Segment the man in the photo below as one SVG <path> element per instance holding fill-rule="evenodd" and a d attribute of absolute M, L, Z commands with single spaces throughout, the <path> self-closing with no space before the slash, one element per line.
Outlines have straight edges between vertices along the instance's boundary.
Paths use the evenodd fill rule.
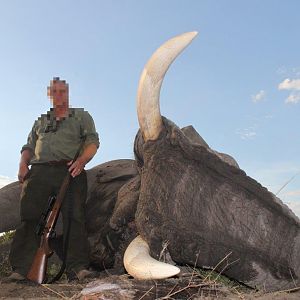
<path fill-rule="evenodd" d="M 20 212 L 21 216 L 21 224 L 17 229 L 11 248 L 9 257 L 13 272 L 8 279 L 16 281 L 25 279 L 39 244 L 40 239 L 35 232 L 41 214 L 47 204 L 50 195 L 57 195 L 64 178 L 69 171 L 73 179 L 69 188 L 71 195 L 64 200 L 61 208 L 65 233 L 66 227 L 70 225 L 70 231 L 66 263 L 66 270 L 69 277 L 81 280 L 93 274 L 88 270 L 89 264 L 89 250 L 85 225 L 85 205 L 87 189 L 86 174 L 84 170 L 86 163 L 90 161 L 96 153 L 99 146 L 99 140 L 92 117 L 82 109 L 69 107 L 68 83 L 56 77 L 49 83 L 48 94 L 53 105 L 51 109 L 36 120 L 28 137 L 27 145 L 22 146 L 18 177 L 22 186 Z M 85 139 L 82 151 L 76 161 L 72 161 L 84 137 Z"/>

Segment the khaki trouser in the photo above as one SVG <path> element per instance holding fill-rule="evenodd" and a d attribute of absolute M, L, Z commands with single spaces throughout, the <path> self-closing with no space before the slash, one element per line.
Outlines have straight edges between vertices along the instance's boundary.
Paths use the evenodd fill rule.
<path fill-rule="evenodd" d="M 40 238 L 35 232 L 42 213 L 47 205 L 49 196 L 52 195 L 57 195 L 64 178 L 68 171 L 66 166 L 32 165 L 29 176 L 23 184 L 21 195 L 21 203 L 20 207 L 21 223 L 17 229 L 12 244 L 9 258 L 13 271 L 16 271 L 23 275 L 26 275 L 31 265 L 34 256 L 40 242 Z M 63 202 L 61 209 L 64 227 L 64 231 L 68 224 L 70 211 L 68 203 L 72 204 L 71 210 L 72 214 L 66 265 L 67 272 L 77 272 L 88 267 L 89 263 L 89 248 L 87 238 L 85 223 L 85 205 L 87 190 L 86 172 L 84 170 L 80 175 L 72 179 L 70 187 L 71 197 L 66 197 Z"/>

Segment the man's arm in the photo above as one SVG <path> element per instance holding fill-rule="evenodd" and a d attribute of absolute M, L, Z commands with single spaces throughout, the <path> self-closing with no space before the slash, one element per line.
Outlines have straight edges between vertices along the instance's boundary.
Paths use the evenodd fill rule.
<path fill-rule="evenodd" d="M 22 151 L 19 166 L 18 178 L 21 184 L 22 183 L 23 183 L 26 176 L 29 171 L 29 168 L 28 168 L 30 161 L 33 156 L 32 150 L 26 149 Z"/>
<path fill-rule="evenodd" d="M 29 134 L 27 139 L 27 143 L 22 147 L 21 152 L 21 157 L 19 165 L 18 178 L 21 184 L 22 183 L 23 183 L 26 178 L 27 173 L 28 175 L 29 170 L 28 166 L 29 166 L 31 160 L 34 155 L 34 151 L 37 139 L 36 128 L 37 124 L 36 120 L 33 125 L 32 129 Z"/>
<path fill-rule="evenodd" d="M 81 133 L 85 138 L 85 144 L 83 152 L 78 158 L 75 162 L 69 162 L 69 167 L 70 165 L 69 172 L 70 172 L 72 177 L 78 176 L 82 171 L 87 163 L 91 160 L 96 153 L 98 148 L 99 148 L 99 137 L 97 132 L 96 131 L 95 125 L 93 120 L 91 116 L 88 112 L 84 112 L 82 115 L 81 128 L 82 132 Z"/>
<path fill-rule="evenodd" d="M 93 157 L 96 154 L 97 150 L 97 145 L 96 145 L 92 143 L 90 144 L 89 144 L 85 147 L 83 152 L 79 158 L 74 162 L 71 161 L 69 164 L 70 168 L 69 167 L 69 172 L 70 172 L 72 177 L 76 177 L 77 176 L 81 173 L 85 166 Z"/>

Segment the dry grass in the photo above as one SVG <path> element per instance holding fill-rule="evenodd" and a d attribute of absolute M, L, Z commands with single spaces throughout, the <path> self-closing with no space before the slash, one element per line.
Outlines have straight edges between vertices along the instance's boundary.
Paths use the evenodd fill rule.
<path fill-rule="evenodd" d="M 10 244 L 14 235 L 15 231 L 11 231 L 4 233 L 0 238 L 0 277 L 5 277 L 9 275 L 11 271 L 11 268 L 9 263 L 8 256 L 9 252 Z"/>
<path fill-rule="evenodd" d="M 187 266 L 182 268 L 182 271 L 178 278 L 156 281 L 150 281 L 146 284 L 138 283 L 135 279 L 130 279 L 133 289 L 139 290 L 139 296 L 136 298 L 140 300 L 153 299 L 161 300 L 182 299 L 196 299 L 208 297 L 211 298 L 221 298 L 225 297 L 243 299 L 252 299 L 264 296 L 268 299 L 290 299 L 285 295 L 294 293 L 300 290 L 300 287 L 295 286 L 294 288 L 273 293 L 258 293 L 222 275 L 223 271 L 235 262 L 228 262 L 232 253 L 228 253 L 224 258 L 220 260 L 212 270 L 207 270 L 196 268 L 196 264 L 199 254 L 197 255 L 195 263 L 193 267 Z M 84 286 L 77 283 L 68 284 L 66 279 L 62 279 L 56 284 L 35 286 L 29 286 L 25 285 L 22 292 L 37 298 L 49 297 L 57 299 L 77 299 Z M 102 275 L 102 278 L 106 278 L 110 283 L 113 278 L 117 278 L 122 282 L 122 276 L 115 276 L 110 274 L 109 270 L 105 270 Z M 0 271 L 4 268 L 3 266 L 8 265 L 7 256 L 8 252 L 5 254 L 0 252 L 0 255 L 6 256 L 0 263 Z M 48 270 L 48 275 L 56 274 L 58 270 L 59 266 L 55 265 L 50 265 L 50 270 Z M 164 249 L 161 253 L 161 259 L 165 260 L 168 255 L 167 250 L 168 244 L 166 241 Z M 4 244 L 9 243 L 9 239 L 7 235 L 3 240 Z M 6 275 L 9 270 L 5 268 L 2 274 Z M 21 293 L 21 291 L 14 291 L 14 292 Z M 221 269 L 219 268 L 224 265 Z"/>
<path fill-rule="evenodd" d="M 146 299 L 168 300 L 175 299 L 194 299 L 208 296 L 216 298 L 232 294 L 241 299 L 244 299 L 244 294 L 248 293 L 252 290 L 222 275 L 222 272 L 228 267 L 235 262 L 228 263 L 228 259 L 232 253 L 228 253 L 212 270 L 205 270 L 196 268 L 196 262 L 193 267 L 188 266 L 184 267 L 185 271 L 180 274 L 179 278 L 173 279 L 174 283 L 173 285 L 169 285 L 168 291 L 162 296 L 158 296 L 158 294 L 162 294 L 162 290 L 166 290 L 167 287 L 160 281 L 154 281 L 152 286 L 139 298 L 139 300 Z M 166 256 L 165 253 L 168 243 L 164 243 L 166 244 L 160 256 L 162 258 Z M 216 272 L 217 268 L 226 262 L 221 272 Z M 198 254 L 196 260 L 197 262 L 199 254 Z"/>

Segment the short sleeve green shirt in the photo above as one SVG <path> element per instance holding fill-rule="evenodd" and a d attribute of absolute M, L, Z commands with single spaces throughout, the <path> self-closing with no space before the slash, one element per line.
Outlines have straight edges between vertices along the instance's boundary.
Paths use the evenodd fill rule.
<path fill-rule="evenodd" d="M 69 108 L 69 115 L 61 120 L 56 120 L 53 109 L 47 112 L 47 114 L 43 114 L 35 121 L 31 131 L 28 136 L 27 143 L 22 148 L 21 152 L 26 149 L 28 149 L 32 151 L 34 155 L 31 161 L 31 164 L 37 164 L 51 161 L 72 160 L 76 153 L 83 137 L 86 137 L 85 146 L 92 143 L 99 147 L 99 137 L 96 131 L 94 121 L 89 113 L 80 108 Z"/>

